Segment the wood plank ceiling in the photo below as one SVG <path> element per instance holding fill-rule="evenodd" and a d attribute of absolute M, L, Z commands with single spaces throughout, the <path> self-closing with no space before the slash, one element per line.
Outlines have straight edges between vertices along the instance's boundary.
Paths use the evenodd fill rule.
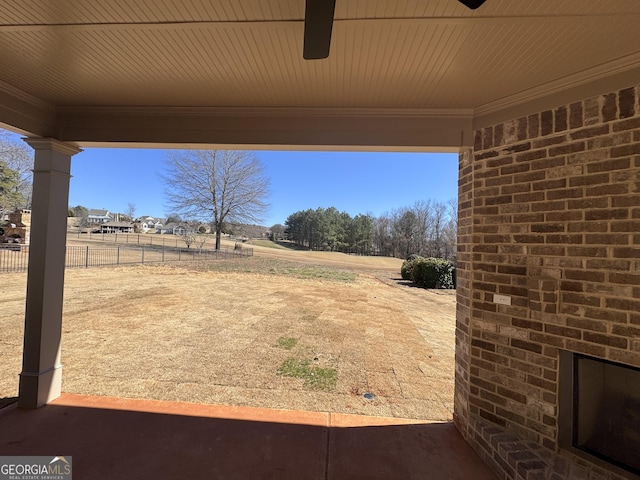
<path fill-rule="evenodd" d="M 563 79 L 568 73 L 582 72 L 628 56 L 640 57 L 639 0 L 514 2 L 509 0 L 488 0 L 480 10 L 470 11 L 454 0 L 358 0 L 338 1 L 331 54 L 328 60 L 304 61 L 301 55 L 304 1 L 273 1 L 133 0 L 102 1 L 68 0 L 64 2 L 5 0 L 0 15 L 0 57 L 3 61 L 0 80 L 55 105 L 120 105 L 297 106 L 429 108 L 477 107 L 515 93 Z"/>
<path fill-rule="evenodd" d="M 455 0 L 337 0 L 330 58 L 312 61 L 302 60 L 304 0 L 67 0 L 58 3 L 47 0 L 3 0 L 0 12 L 0 91 L 19 91 L 50 106 L 273 107 L 355 109 L 464 109 L 480 112 L 602 77 L 615 72 L 640 68 L 640 1 L 558 0 L 517 1 L 488 0 L 479 10 L 471 11 Z"/>

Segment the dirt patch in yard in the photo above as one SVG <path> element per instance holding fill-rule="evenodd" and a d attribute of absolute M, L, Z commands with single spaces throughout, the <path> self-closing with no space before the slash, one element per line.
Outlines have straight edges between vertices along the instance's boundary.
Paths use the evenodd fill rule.
<path fill-rule="evenodd" d="M 400 262 L 394 259 L 350 261 L 348 254 L 301 254 L 292 259 L 257 250 L 259 256 L 197 265 L 137 266 L 66 271 L 62 350 L 64 391 L 72 393 L 337 412 L 449 421 L 453 408 L 455 292 L 422 290 L 407 286 L 398 280 Z M 21 362 L 25 274 L 1 274 L 0 299 L 3 314 L 0 320 L 0 398 L 16 395 Z"/>

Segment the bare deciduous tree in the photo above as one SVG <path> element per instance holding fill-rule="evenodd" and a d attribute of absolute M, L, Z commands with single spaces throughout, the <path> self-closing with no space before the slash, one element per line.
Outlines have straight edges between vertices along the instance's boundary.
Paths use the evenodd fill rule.
<path fill-rule="evenodd" d="M 430 239 L 431 249 L 431 256 L 438 258 L 442 258 L 444 254 L 444 245 L 445 241 L 443 234 L 447 221 L 447 205 L 441 202 L 437 202 L 433 204 L 432 216 L 433 214 L 433 220 Z"/>
<path fill-rule="evenodd" d="M 12 210 L 16 208 L 30 208 L 31 200 L 33 160 L 33 151 L 15 135 L 5 130 L 0 129 L 0 161 L 6 170 L 5 174 L 11 173 L 11 183 L 10 190 L 12 201 L 3 206 L 7 210 Z"/>
<path fill-rule="evenodd" d="M 183 240 L 187 247 L 189 249 L 191 245 L 192 244 L 196 242 L 196 237 L 195 233 L 189 232 L 184 232 L 179 235 L 182 240 Z"/>
<path fill-rule="evenodd" d="M 416 243 L 416 251 L 412 253 L 425 252 L 429 251 L 428 239 L 429 233 L 432 227 L 433 221 L 433 217 L 432 213 L 434 208 L 432 200 L 420 200 L 415 202 L 412 209 L 415 214 L 417 219 L 418 239 Z"/>
<path fill-rule="evenodd" d="M 201 234 L 200 235 L 196 235 L 195 243 L 196 247 L 200 250 L 202 250 L 207 240 L 207 235 Z"/>
<path fill-rule="evenodd" d="M 132 222 L 135 220 L 136 206 L 134 203 L 128 203 L 127 210 L 126 208 L 125 215 L 130 219 L 128 220 Z"/>
<path fill-rule="evenodd" d="M 246 151 L 216 150 L 188 150 L 168 153 L 166 164 L 166 170 L 162 177 L 166 185 L 166 194 L 171 208 L 185 217 L 211 221 L 216 233 L 216 243 L 215 248 L 219 251 L 222 228 L 225 222 L 242 224 L 243 223 L 259 223 L 268 206 L 265 201 L 269 188 L 269 181 L 265 174 L 261 163 L 254 153 Z"/>

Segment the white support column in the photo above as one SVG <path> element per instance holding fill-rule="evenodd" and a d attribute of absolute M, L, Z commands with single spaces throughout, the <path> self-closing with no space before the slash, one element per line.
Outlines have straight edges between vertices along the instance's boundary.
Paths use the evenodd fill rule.
<path fill-rule="evenodd" d="M 29 138 L 25 140 L 35 151 L 32 210 L 26 299 L 23 366 L 20 376 L 19 408 L 37 408 L 58 397 L 61 393 L 62 371 L 60 355 L 66 241 L 66 228 L 71 159 L 81 149 L 50 138 Z"/>

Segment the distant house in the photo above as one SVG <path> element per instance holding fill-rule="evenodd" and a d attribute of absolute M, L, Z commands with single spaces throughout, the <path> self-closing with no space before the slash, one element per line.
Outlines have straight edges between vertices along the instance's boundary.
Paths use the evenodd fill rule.
<path fill-rule="evenodd" d="M 178 224 L 173 223 L 169 223 L 167 224 L 161 225 L 156 229 L 156 233 L 161 234 L 174 234 L 174 230 L 177 225 Z"/>
<path fill-rule="evenodd" d="M 142 216 L 137 219 L 140 226 L 140 230 L 145 233 L 152 231 L 156 233 L 161 233 L 158 231 L 163 225 L 164 219 L 151 216 Z"/>
<path fill-rule="evenodd" d="M 87 223 L 94 225 L 97 224 L 101 224 L 109 222 L 113 220 L 113 218 L 109 211 L 107 210 L 89 209 L 87 217 Z"/>
<path fill-rule="evenodd" d="M 100 225 L 100 233 L 134 233 L 134 224 L 127 222 L 106 222 Z"/>
<path fill-rule="evenodd" d="M 195 233 L 196 231 L 194 228 L 188 225 L 184 224 L 168 223 L 169 224 L 159 226 L 155 231 L 160 234 L 165 234 L 182 235 L 186 233 Z"/>
<path fill-rule="evenodd" d="M 140 224 L 140 228 L 145 234 L 149 231 L 156 231 L 156 233 L 158 229 L 162 227 L 162 223 L 158 221 L 155 222 L 151 221 L 142 221 Z"/>

